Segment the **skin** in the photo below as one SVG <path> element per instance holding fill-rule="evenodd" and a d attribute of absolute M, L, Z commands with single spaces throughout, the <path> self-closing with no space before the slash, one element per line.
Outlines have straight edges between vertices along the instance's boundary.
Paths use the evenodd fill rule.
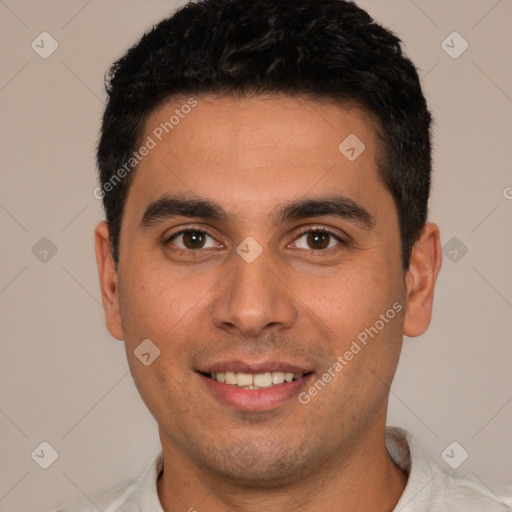
<path fill-rule="evenodd" d="M 142 160 L 134 175 L 125 204 L 120 239 L 119 269 L 114 266 L 107 225 L 102 221 L 96 229 L 96 250 L 107 328 L 113 337 L 124 341 L 132 374 L 141 396 L 158 422 L 164 458 L 164 470 L 157 484 L 163 510 L 253 511 L 340 510 L 349 511 L 392 511 L 404 489 L 407 477 L 391 460 L 385 448 L 385 427 L 389 390 L 398 362 L 403 336 L 419 336 L 430 323 L 434 286 L 442 262 L 438 226 L 428 222 L 413 249 L 408 272 L 402 269 L 398 217 L 393 198 L 378 176 L 374 127 L 364 111 L 329 102 L 282 96 L 237 99 L 200 96 L 196 107 Z M 245 411 L 227 404 L 207 389 L 196 371 L 210 364 L 231 359 L 288 361 L 313 371 L 302 389 L 306 390 L 343 354 L 362 331 L 373 325 L 396 302 L 404 307 L 306 406 L 295 397 L 264 411 Z M 371 230 L 350 219 L 327 215 L 274 224 L 277 209 L 297 199 L 326 197 L 334 194 L 346 196 L 369 212 L 375 221 Z M 219 204 L 229 216 L 221 221 L 182 217 L 166 218 L 141 229 L 140 222 L 147 206 L 165 194 L 204 198 Z M 169 241 L 169 237 L 189 227 L 208 231 L 204 248 L 180 251 L 190 239 L 180 236 Z M 142 141 L 185 101 L 173 100 L 149 117 Z M 356 134 L 367 149 L 351 163 L 337 148 L 349 134 Z M 143 339 L 150 339 L 162 352 L 150 366 L 144 366 L 133 354 Z M 328 237 L 328 248 L 318 249 L 300 229 L 330 229 L 347 244 Z M 247 263 L 235 250 L 246 237 L 253 237 L 264 251 L 253 263 Z"/>

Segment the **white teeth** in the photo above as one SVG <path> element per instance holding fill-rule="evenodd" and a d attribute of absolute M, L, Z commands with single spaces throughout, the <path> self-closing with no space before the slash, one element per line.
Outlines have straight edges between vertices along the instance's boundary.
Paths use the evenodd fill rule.
<path fill-rule="evenodd" d="M 253 383 L 254 385 L 262 388 L 266 388 L 272 385 L 273 381 L 273 377 L 272 373 L 266 372 L 268 373 L 254 375 L 253 379 Z"/>
<path fill-rule="evenodd" d="M 296 374 L 289 372 L 267 372 L 259 374 L 251 374 L 240 372 L 231 372 L 218 372 L 210 374 L 211 378 L 220 382 L 246 389 L 263 389 L 295 380 L 300 380 L 304 375 L 300 373 Z"/>
<path fill-rule="evenodd" d="M 293 380 L 294 374 L 292 373 L 285 373 L 284 376 L 285 381 L 287 382 L 291 382 Z"/>
<path fill-rule="evenodd" d="M 227 384 L 236 385 L 237 383 L 237 378 L 235 373 L 233 372 L 225 372 L 225 383 Z"/>
<path fill-rule="evenodd" d="M 284 383 L 285 379 L 285 374 L 282 372 L 272 372 L 271 376 L 272 378 L 272 383 L 275 384 L 275 385 Z M 293 374 L 291 374 L 292 376 L 293 379 Z"/>
<path fill-rule="evenodd" d="M 253 379 L 253 375 L 239 372 L 237 375 L 236 382 L 237 386 L 241 387 L 246 386 L 250 386 L 254 384 Z"/>

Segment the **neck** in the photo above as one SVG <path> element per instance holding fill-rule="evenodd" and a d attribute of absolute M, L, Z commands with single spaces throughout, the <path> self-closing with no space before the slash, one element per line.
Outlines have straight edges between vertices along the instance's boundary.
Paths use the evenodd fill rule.
<path fill-rule="evenodd" d="M 317 470 L 308 475 L 272 488 L 259 488 L 228 479 L 193 462 L 160 432 L 164 456 L 164 470 L 157 483 L 159 498 L 165 512 L 175 512 L 179 510 L 219 512 L 258 512 L 263 509 L 273 512 L 294 512 L 302 507 L 309 510 L 342 510 L 346 512 L 391 512 L 403 493 L 407 480 L 406 474 L 394 464 L 387 451 L 385 441 L 385 426 L 370 436 L 366 435 L 351 443 L 350 449 L 333 457 Z"/>

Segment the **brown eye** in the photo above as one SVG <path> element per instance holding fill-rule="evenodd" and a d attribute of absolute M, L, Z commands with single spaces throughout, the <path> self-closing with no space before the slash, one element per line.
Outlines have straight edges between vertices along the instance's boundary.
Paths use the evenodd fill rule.
<path fill-rule="evenodd" d="M 202 248 L 205 242 L 205 237 L 203 233 L 199 232 L 190 231 L 183 234 L 183 241 L 185 246 L 190 249 Z"/>
<path fill-rule="evenodd" d="M 195 230 L 186 230 L 175 234 L 167 241 L 181 249 L 188 250 L 195 250 L 207 248 L 217 247 L 216 243 L 210 235 L 203 231 Z M 211 238 L 211 241 L 207 240 Z"/>
<path fill-rule="evenodd" d="M 307 237 L 307 242 L 309 246 L 314 249 L 324 249 L 328 247 L 331 235 L 327 233 L 315 232 L 310 232 Z"/>
<path fill-rule="evenodd" d="M 335 234 L 325 230 L 310 230 L 302 233 L 294 244 L 298 249 L 315 250 L 322 250 L 329 249 L 337 245 L 344 245 L 343 241 Z"/>

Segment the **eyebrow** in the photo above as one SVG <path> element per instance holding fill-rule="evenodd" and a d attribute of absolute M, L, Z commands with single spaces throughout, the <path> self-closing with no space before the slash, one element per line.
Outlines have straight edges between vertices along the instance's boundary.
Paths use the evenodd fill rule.
<path fill-rule="evenodd" d="M 295 220 L 325 216 L 331 216 L 352 222 L 364 229 L 372 229 L 375 224 L 375 218 L 365 209 L 351 199 L 344 196 L 329 196 L 316 198 L 300 199 L 280 207 L 271 217 L 274 226 Z M 169 196 L 165 195 L 148 206 L 143 215 L 139 227 L 146 228 L 159 223 L 165 220 L 180 216 L 227 223 L 230 218 L 229 214 L 218 204 L 210 200 L 198 198 L 189 198 L 182 196 Z"/>
<path fill-rule="evenodd" d="M 326 216 L 331 216 L 352 222 L 365 229 L 372 229 L 375 224 L 375 219 L 368 211 L 351 199 L 344 196 L 330 196 L 324 197 L 297 200 L 281 208 L 278 213 L 274 218 L 274 224 L 281 224 L 291 220 L 298 220 L 315 217 Z"/>
<path fill-rule="evenodd" d="M 139 227 L 143 228 L 148 227 L 170 218 L 181 216 L 195 218 L 201 218 L 205 220 L 213 220 L 227 222 L 229 217 L 223 208 L 211 201 L 202 199 L 190 198 L 179 196 L 164 196 L 148 206 L 144 213 L 141 221 Z"/>

